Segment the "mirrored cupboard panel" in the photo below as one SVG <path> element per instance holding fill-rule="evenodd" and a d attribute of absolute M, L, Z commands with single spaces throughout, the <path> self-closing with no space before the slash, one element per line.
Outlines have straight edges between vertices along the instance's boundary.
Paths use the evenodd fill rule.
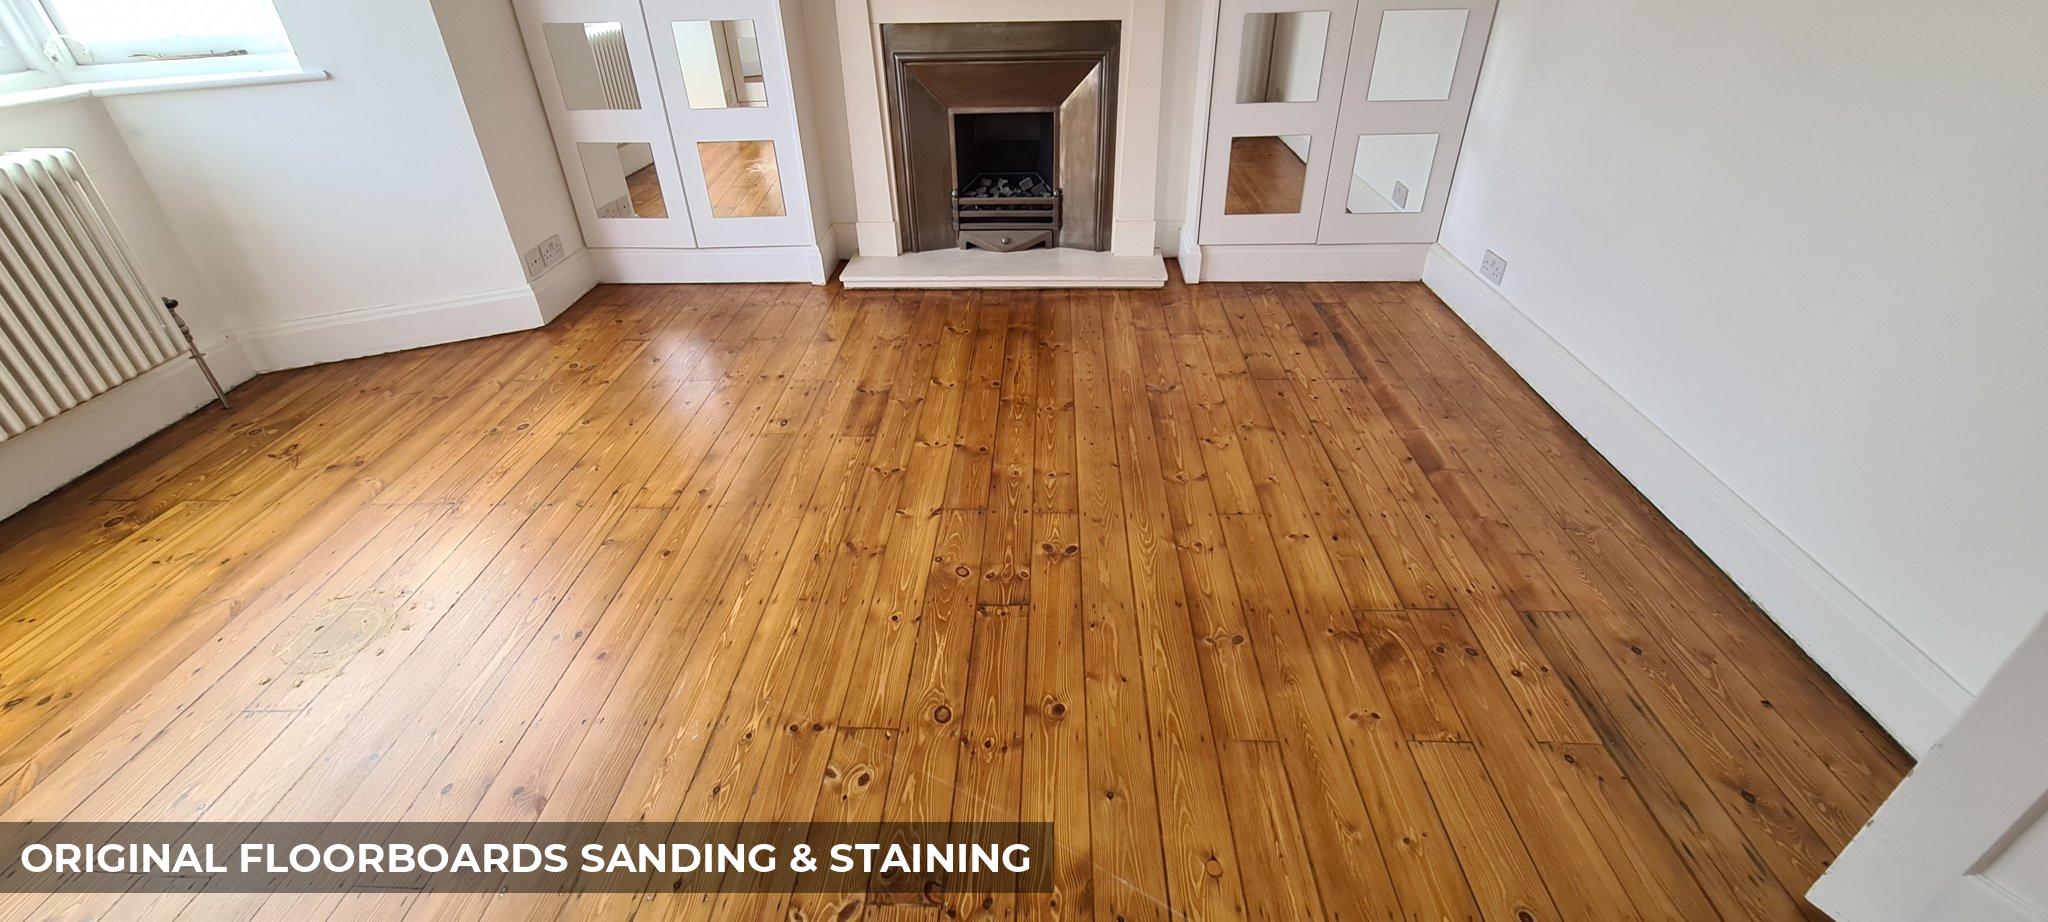
<path fill-rule="evenodd" d="M 768 140 L 698 142 L 697 147 L 707 184 L 712 215 L 721 218 L 772 217 L 785 214 L 774 142 Z"/>
<path fill-rule="evenodd" d="M 578 156 L 598 218 L 666 218 L 668 214 L 662 195 L 652 145 L 644 142 L 578 142 Z"/>
<path fill-rule="evenodd" d="M 1368 101 L 1433 101 L 1449 99 L 1470 12 L 1464 9 L 1401 9 L 1382 12 L 1366 97 Z"/>
<path fill-rule="evenodd" d="M 1293 102 L 1314 102 L 1318 98 L 1323 70 L 1323 61 L 1330 20 L 1329 11 L 1253 12 L 1244 15 L 1241 67 L 1238 76 L 1238 103 Z"/>
<path fill-rule="evenodd" d="M 1245 137 L 1231 138 L 1229 171 L 1225 207 L 1225 214 L 1294 214 L 1302 211 L 1302 192 L 1306 181 L 1308 152 L 1314 140 L 1307 135 Z"/>
<path fill-rule="evenodd" d="M 1198 240 L 1202 244 L 1427 243 L 1436 238 L 1496 0 L 1342 0 L 1221 0 Z"/>
<path fill-rule="evenodd" d="M 643 248 L 690 248 L 699 244 L 682 202 L 686 197 L 669 118 L 642 11 L 638 0 L 516 0 L 515 8 L 568 187 L 586 243 L 592 247 Z"/>
<path fill-rule="evenodd" d="M 766 82 L 762 69 L 757 31 L 754 22 L 749 20 L 697 20 L 671 23 L 689 107 L 695 109 L 746 107 L 763 107 L 767 105 Z"/>
<path fill-rule="evenodd" d="M 640 109 L 641 104 L 621 23 L 615 22 L 548 22 L 541 26 L 564 106 L 572 110 L 609 109 Z"/>
<path fill-rule="evenodd" d="M 805 187 L 790 81 L 787 45 L 778 4 L 772 0 L 640 0 L 656 60 L 662 62 L 658 75 L 679 160 L 677 172 L 685 189 L 685 205 L 700 246 L 721 247 L 794 245 L 815 240 L 804 196 L 786 191 Z"/>
<path fill-rule="evenodd" d="M 1398 134 L 1394 135 L 1365 135 L 1359 137 L 1346 192 L 1345 211 L 1351 214 L 1415 213 L 1422 210 L 1439 139 L 1437 134 Z"/>
<path fill-rule="evenodd" d="M 1438 237 L 1494 10 L 1494 1 L 1444 2 L 1433 9 L 1395 0 L 1361 0 L 1353 41 L 1353 59 L 1343 78 L 1346 104 L 1338 114 L 1336 136 L 1347 152 L 1334 171 L 1321 209 L 1320 243 L 1433 243 Z"/>
<path fill-rule="evenodd" d="M 1344 87 L 1344 67 L 1349 55 L 1358 0 L 1221 0 L 1210 123 L 1203 168 L 1204 198 L 1200 226 L 1202 243 L 1311 243 L 1315 240 L 1332 160 L 1341 156 L 1334 129 Z"/>

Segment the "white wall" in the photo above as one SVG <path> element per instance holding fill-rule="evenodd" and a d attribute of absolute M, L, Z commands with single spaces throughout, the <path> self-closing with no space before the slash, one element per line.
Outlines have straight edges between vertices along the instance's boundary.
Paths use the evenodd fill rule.
<path fill-rule="evenodd" d="M 179 298 L 182 313 L 205 348 L 219 342 L 234 319 L 186 250 L 186 239 L 177 234 L 100 98 L 85 97 L 0 109 L 0 152 L 35 147 L 61 147 L 75 150 L 130 243 L 149 283 L 163 295 Z"/>
<path fill-rule="evenodd" d="M 1158 246 L 1166 256 L 1178 253 L 1181 224 L 1185 221 L 1190 175 L 1199 173 L 1199 154 L 1192 139 L 1197 81 L 1195 71 L 1201 59 L 1201 5 L 1183 0 L 1169 0 L 1165 5 L 1164 51 L 1157 166 L 1156 216 Z"/>
<path fill-rule="evenodd" d="M 1845 611 L 1865 606 L 1970 694 L 1978 690 L 2048 601 L 2048 361 L 2048 299 L 2037 271 L 2048 248 L 2047 6 L 2028 0 L 1936 5 L 1842 0 L 1641 5 L 1610 0 L 1521 0 L 1500 6 L 1441 242 L 1460 263 L 1476 267 L 1488 247 L 1508 258 L 1505 298 L 1818 566 L 1811 579 L 1840 581 Z M 1850 625 L 1833 634 L 1725 553 L 1744 539 L 1694 534 L 1832 672 L 1860 668 L 1840 656 Z M 1554 387 L 1548 396 L 1571 416 L 1575 395 Z M 1864 701 L 1884 691 L 1844 681 Z M 1910 745 L 1933 738 L 1921 728 L 1901 735 Z"/>
<path fill-rule="evenodd" d="M 585 246 L 510 0 L 434 0 L 433 6 L 442 39 L 515 252 L 523 252 L 553 236 L 561 236 L 566 251 L 573 254 Z"/>
<path fill-rule="evenodd" d="M 402 0 L 278 0 L 277 7 L 303 65 L 334 75 L 321 82 L 125 96 L 106 103 L 177 232 L 208 276 L 259 367 L 282 367 L 392 349 L 534 326 L 541 321 L 431 8 Z"/>

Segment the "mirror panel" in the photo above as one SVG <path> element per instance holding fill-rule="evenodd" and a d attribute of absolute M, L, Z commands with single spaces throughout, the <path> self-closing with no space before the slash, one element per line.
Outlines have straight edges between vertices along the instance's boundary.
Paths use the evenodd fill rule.
<path fill-rule="evenodd" d="M 610 109 L 627 110 L 641 108 L 623 31 L 619 22 L 542 23 L 542 31 L 564 104 L 570 110 Z"/>
<path fill-rule="evenodd" d="M 576 146 L 599 218 L 666 218 L 667 212 L 650 143 L 580 142 Z"/>
<path fill-rule="evenodd" d="M 1464 9 L 1424 9 L 1420 10 L 1390 10 L 1383 13 L 1367 95 L 1368 101 L 1436 101 L 1449 99 L 1468 16 Z"/>
<path fill-rule="evenodd" d="M 1246 14 L 1239 74 L 1237 98 L 1238 103 L 1315 102 L 1318 98 L 1331 13 L 1323 11 L 1264 12 Z"/>
<path fill-rule="evenodd" d="M 782 216 L 785 212 L 773 141 L 767 140 L 697 142 L 697 146 L 705 177 L 711 213 L 718 218 Z"/>
<path fill-rule="evenodd" d="M 1414 213 L 1422 212 L 1438 143 L 1438 134 L 1413 134 L 1364 135 L 1359 137 L 1346 200 L 1346 211 L 1353 214 Z"/>
<path fill-rule="evenodd" d="M 693 109 L 712 109 L 742 107 L 766 107 L 767 99 L 760 52 L 754 22 L 750 20 L 674 21 L 672 27 L 689 107 Z"/>
<path fill-rule="evenodd" d="M 1231 143 L 1224 214 L 1292 214 L 1301 212 L 1311 137 L 1303 135 L 1235 137 Z"/>

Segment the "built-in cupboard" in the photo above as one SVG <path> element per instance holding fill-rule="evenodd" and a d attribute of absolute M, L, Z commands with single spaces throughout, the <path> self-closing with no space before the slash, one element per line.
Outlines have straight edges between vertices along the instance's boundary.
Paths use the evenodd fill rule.
<path fill-rule="evenodd" d="M 620 281 L 823 280 L 824 272 L 796 110 L 796 92 L 781 6 L 774 0 L 516 0 L 521 27 L 586 242 L 602 262 L 605 277 Z"/>
<path fill-rule="evenodd" d="M 1377 252 L 1409 254 L 1418 273 L 1421 249 L 1436 241 L 1494 11 L 1494 0 L 1221 0 L 1217 19 L 1196 239 L 1207 257 L 1241 275 L 1340 277 L 1344 263 L 1305 247 L 1350 247 L 1344 253 L 1372 253 L 1365 246 L 1405 247 Z M 1258 262 L 1229 256 L 1255 253 Z"/>

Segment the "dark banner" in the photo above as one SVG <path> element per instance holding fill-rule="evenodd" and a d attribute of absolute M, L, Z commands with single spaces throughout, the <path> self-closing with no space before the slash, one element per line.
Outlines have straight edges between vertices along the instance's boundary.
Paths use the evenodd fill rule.
<path fill-rule="evenodd" d="M 0 823 L 0 892 L 340 892 L 361 888 L 455 892 L 732 892 L 865 893 L 881 897 L 947 893 L 1049 893 L 1054 830 L 1048 823 L 674 823 Z"/>

